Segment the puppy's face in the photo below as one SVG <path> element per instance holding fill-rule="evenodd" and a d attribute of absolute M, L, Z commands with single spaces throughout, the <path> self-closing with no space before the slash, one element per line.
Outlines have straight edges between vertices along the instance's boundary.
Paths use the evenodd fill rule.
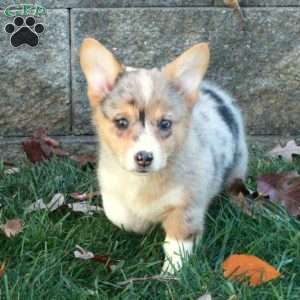
<path fill-rule="evenodd" d="M 188 127 L 192 107 L 198 98 L 198 87 L 208 65 L 208 49 L 206 44 L 198 44 L 161 70 L 154 69 L 150 70 L 140 69 L 128 72 L 116 60 L 111 53 L 95 40 L 86 38 L 81 49 L 81 65 L 88 82 L 88 94 L 93 113 L 93 117 L 96 128 L 101 140 L 111 151 L 124 169 L 134 172 L 146 174 L 150 172 L 157 172 L 164 168 L 175 159 L 179 149 L 184 143 Z"/>
<path fill-rule="evenodd" d="M 131 72 L 125 72 L 120 76 L 112 90 L 99 105 L 104 117 L 103 120 L 107 125 L 103 126 L 99 123 L 102 138 L 107 144 L 116 156 L 123 167 L 130 171 L 145 173 L 149 172 L 158 171 L 165 167 L 168 161 L 183 143 L 184 133 L 186 129 L 189 112 L 185 100 L 168 81 L 161 71 L 155 70 L 139 70 Z"/>

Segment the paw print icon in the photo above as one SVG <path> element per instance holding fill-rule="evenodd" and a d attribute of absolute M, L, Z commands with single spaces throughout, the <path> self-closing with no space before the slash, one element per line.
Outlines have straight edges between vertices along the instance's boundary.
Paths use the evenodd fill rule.
<path fill-rule="evenodd" d="M 26 44 L 32 47 L 34 47 L 38 45 L 39 39 L 39 34 L 40 34 L 45 31 L 43 30 L 45 29 L 43 24 L 39 23 L 36 24 L 36 21 L 34 17 L 30 16 L 28 16 L 24 21 L 24 18 L 19 16 L 18 16 L 14 18 L 13 23 L 8 23 L 5 27 L 5 31 L 9 34 L 11 34 L 10 39 L 11 45 L 14 47 L 18 47 L 21 45 Z"/>

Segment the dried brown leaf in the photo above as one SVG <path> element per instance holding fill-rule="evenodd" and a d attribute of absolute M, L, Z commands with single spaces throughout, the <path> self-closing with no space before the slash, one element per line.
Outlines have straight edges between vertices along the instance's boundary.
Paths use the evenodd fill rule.
<path fill-rule="evenodd" d="M 261 176 L 257 178 L 257 188 L 258 192 L 265 196 L 269 197 L 270 201 L 283 205 L 291 216 L 298 217 L 300 216 L 300 178 L 296 172 L 285 172 L 287 173 L 272 174 L 268 174 Z"/>
<path fill-rule="evenodd" d="M 57 209 L 65 204 L 65 198 L 63 194 L 59 193 L 58 193 L 54 195 L 51 200 L 48 204 L 47 203 L 46 205 L 43 199 L 39 199 L 35 202 L 30 205 L 30 206 L 26 208 L 26 212 L 29 213 L 34 211 L 38 211 L 46 209 L 50 211 L 51 212 L 57 210 Z"/>
<path fill-rule="evenodd" d="M 92 215 L 95 213 L 103 212 L 103 208 L 99 206 L 93 205 L 87 202 L 77 202 L 66 204 L 65 198 L 63 194 L 59 193 L 57 193 L 52 197 L 51 201 L 47 204 L 46 205 L 42 198 L 36 201 L 36 202 L 31 204 L 30 206 L 26 208 L 26 212 L 29 213 L 34 211 L 38 211 L 46 209 L 47 210 L 51 212 L 52 212 L 60 208 L 68 208 L 72 211 L 78 213 L 76 212 Z"/>
<path fill-rule="evenodd" d="M 91 252 L 85 249 L 78 245 L 76 245 L 76 250 L 74 251 L 74 255 L 75 257 L 80 259 L 87 260 L 93 259 L 95 255 Z"/>
<path fill-rule="evenodd" d="M 94 154 L 82 154 L 80 155 L 74 155 L 70 156 L 70 160 L 71 159 L 79 163 L 80 167 L 84 167 L 88 165 L 92 165 L 92 166 L 96 164 L 97 162 L 97 156 Z"/>
<path fill-rule="evenodd" d="M 31 139 L 23 142 L 22 145 L 23 149 L 26 154 L 27 158 L 33 163 L 35 163 L 43 161 L 50 158 L 50 157 L 45 154 L 39 142 Z"/>
<path fill-rule="evenodd" d="M 257 178 L 257 189 L 259 193 L 270 198 L 271 201 L 275 201 L 278 200 L 278 194 L 281 189 L 291 180 L 296 178 L 298 177 L 298 173 L 294 171 L 292 172 L 274 173 L 262 175 Z"/>
<path fill-rule="evenodd" d="M 63 194 L 59 193 L 56 193 L 51 200 L 47 205 L 47 209 L 51 212 L 56 210 L 60 207 L 65 204 L 65 198 Z"/>
<path fill-rule="evenodd" d="M 300 146 L 297 146 L 295 140 L 289 140 L 286 145 L 283 147 L 280 145 L 278 145 L 268 153 L 272 157 L 280 157 L 288 161 L 292 161 L 293 160 L 293 156 L 298 155 L 300 155 Z"/>
<path fill-rule="evenodd" d="M 45 204 L 43 199 L 38 199 L 37 201 L 28 206 L 25 210 L 28 214 L 29 213 L 35 211 L 39 211 L 47 208 L 47 205 Z"/>
<path fill-rule="evenodd" d="M 6 160 L 4 160 L 3 163 L 4 166 L 7 167 L 15 167 L 15 164 L 13 162 Z"/>
<path fill-rule="evenodd" d="M 39 129 L 35 130 L 32 137 L 26 140 L 22 143 L 22 147 L 28 158 L 32 163 L 38 163 L 50 159 L 53 155 L 62 156 L 66 156 L 69 154 L 59 147 L 59 142 L 54 139 L 49 137 L 43 129 L 39 128 Z"/>
<path fill-rule="evenodd" d="M 9 238 L 13 237 L 20 233 L 22 231 L 23 227 L 23 221 L 19 219 L 10 219 L 12 220 L 8 220 L 5 224 L 0 226 L 1 229 L 5 235 Z"/>
<path fill-rule="evenodd" d="M 76 245 L 76 249 L 74 252 L 74 256 L 77 258 L 84 260 L 92 260 L 102 264 L 106 266 L 109 270 L 110 271 L 112 271 L 112 269 L 115 265 L 113 263 L 111 259 L 108 255 L 95 255 L 94 253 L 87 250 L 83 248 L 78 245 Z"/>
<path fill-rule="evenodd" d="M 244 29 L 245 23 L 245 19 L 239 3 L 239 0 L 223 0 L 225 5 L 226 5 L 231 8 L 235 10 L 239 16 L 241 23 L 242 29 Z"/>
<path fill-rule="evenodd" d="M 231 186 L 228 191 L 228 193 L 233 203 L 240 208 L 243 212 L 249 216 L 254 217 L 255 217 L 255 212 L 259 211 L 263 206 L 265 200 L 264 197 L 255 192 L 250 191 L 242 180 L 236 180 Z"/>
<path fill-rule="evenodd" d="M 74 212 L 78 212 L 86 214 L 92 215 L 95 213 L 103 212 L 103 208 L 99 206 L 89 204 L 88 202 L 74 202 L 76 203 L 72 203 L 68 204 L 68 207 Z"/>
<path fill-rule="evenodd" d="M 82 201 L 91 200 L 96 197 L 100 196 L 101 195 L 100 192 L 93 192 L 87 193 L 89 192 L 84 193 L 76 192 L 72 192 L 74 193 L 70 193 L 70 197 L 74 199 Z"/>
<path fill-rule="evenodd" d="M 53 154 L 59 157 L 68 157 L 70 155 L 69 152 L 61 148 L 52 148 L 52 150 Z"/>

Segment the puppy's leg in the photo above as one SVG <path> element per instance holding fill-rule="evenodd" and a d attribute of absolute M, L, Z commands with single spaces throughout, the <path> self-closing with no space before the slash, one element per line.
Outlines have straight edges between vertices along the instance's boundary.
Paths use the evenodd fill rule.
<path fill-rule="evenodd" d="M 170 212 L 167 216 L 163 223 L 164 228 L 166 233 L 165 244 L 164 242 L 165 261 L 162 269 L 162 273 L 173 273 L 176 271 L 181 269 L 184 260 L 191 254 L 193 250 L 194 242 L 200 240 L 200 231 L 193 230 L 186 220 L 186 214 L 185 209 L 177 208 Z"/>
<path fill-rule="evenodd" d="M 143 220 L 134 214 L 120 201 L 115 199 L 111 196 L 107 196 L 103 195 L 103 207 L 106 215 L 109 220 L 118 227 L 127 231 L 132 231 L 138 233 L 143 233 L 149 228 L 150 224 L 144 220 Z"/>

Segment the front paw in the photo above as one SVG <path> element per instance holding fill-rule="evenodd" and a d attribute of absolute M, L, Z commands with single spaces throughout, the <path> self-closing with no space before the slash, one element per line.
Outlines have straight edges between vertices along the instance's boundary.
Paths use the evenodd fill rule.
<path fill-rule="evenodd" d="M 165 244 L 164 242 L 165 261 L 162 268 L 162 274 L 164 273 L 173 274 L 181 269 L 184 261 L 186 261 L 191 253 L 192 253 L 193 245 L 193 240 L 176 240 L 166 237 Z"/>

